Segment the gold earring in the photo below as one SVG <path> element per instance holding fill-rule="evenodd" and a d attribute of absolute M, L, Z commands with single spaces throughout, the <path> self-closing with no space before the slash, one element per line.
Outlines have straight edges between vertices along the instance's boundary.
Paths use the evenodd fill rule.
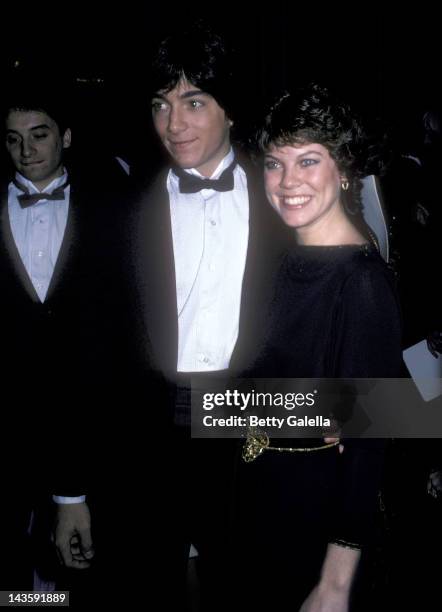
<path fill-rule="evenodd" d="M 341 186 L 343 191 L 347 191 L 349 187 L 349 181 L 347 179 L 343 179 L 341 183 Z"/>

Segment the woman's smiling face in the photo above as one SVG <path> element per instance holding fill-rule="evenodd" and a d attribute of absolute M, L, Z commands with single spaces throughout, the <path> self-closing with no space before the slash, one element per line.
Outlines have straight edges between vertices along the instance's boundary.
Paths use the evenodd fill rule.
<path fill-rule="evenodd" d="M 265 154 L 264 171 L 265 187 L 268 200 L 281 217 L 284 222 L 291 227 L 301 230 L 305 228 L 313 229 L 316 224 L 321 223 L 329 216 L 333 216 L 335 209 L 341 209 L 340 196 L 341 182 L 342 178 L 335 162 L 323 145 L 316 143 L 308 143 L 300 145 L 271 146 Z"/>

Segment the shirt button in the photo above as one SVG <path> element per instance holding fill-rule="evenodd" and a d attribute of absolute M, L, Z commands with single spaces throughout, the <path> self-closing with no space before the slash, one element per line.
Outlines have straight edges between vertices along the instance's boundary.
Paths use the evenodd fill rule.
<path fill-rule="evenodd" d="M 217 226 L 215 225 L 217 224 L 215 220 L 211 219 L 213 220 L 210 220 L 210 224 L 213 226 Z"/>
<path fill-rule="evenodd" d="M 209 359 L 208 357 L 204 357 L 203 361 L 206 365 L 207 364 L 209 363 Z"/>
<path fill-rule="evenodd" d="M 44 252 L 40 250 L 40 251 L 37 252 L 38 257 L 43 257 L 44 253 Z"/>

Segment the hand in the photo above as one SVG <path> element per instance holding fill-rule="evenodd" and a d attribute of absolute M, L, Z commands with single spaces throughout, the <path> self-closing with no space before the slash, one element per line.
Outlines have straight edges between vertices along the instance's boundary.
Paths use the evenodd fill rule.
<path fill-rule="evenodd" d="M 53 538 L 60 563 L 70 568 L 83 569 L 90 567 L 90 562 L 94 555 L 93 545 L 91 533 L 91 524 L 89 508 L 86 503 L 75 503 L 71 504 L 57 504 L 54 528 L 53 534 Z"/>
<path fill-rule="evenodd" d="M 341 546 L 335 543 L 329 543 L 321 572 L 321 577 L 319 582 L 311 592 L 302 605 L 299 612 L 348 612 L 349 606 L 349 597 L 354 576 L 360 557 L 360 550 L 350 548 Z"/>
<path fill-rule="evenodd" d="M 436 499 L 442 494 L 442 471 L 434 470 L 429 474 L 427 485 L 427 493 Z"/>
<path fill-rule="evenodd" d="M 331 423 L 330 427 L 323 428 L 324 440 L 325 444 L 331 444 L 339 442 L 340 438 L 340 429 L 338 424 L 335 419 L 331 419 Z M 339 443 L 339 453 L 342 454 L 344 450 L 344 445 Z M 328 431 L 331 435 L 326 435 Z"/>
<path fill-rule="evenodd" d="M 338 442 L 339 442 L 340 438 L 338 437 L 325 437 L 324 440 L 325 444 L 332 444 Z M 342 454 L 344 450 L 344 446 L 343 444 L 339 444 L 339 453 Z"/>
<path fill-rule="evenodd" d="M 321 585 L 317 585 L 311 592 L 300 608 L 299 612 L 348 612 L 349 608 L 349 590 L 330 587 L 321 587 Z"/>

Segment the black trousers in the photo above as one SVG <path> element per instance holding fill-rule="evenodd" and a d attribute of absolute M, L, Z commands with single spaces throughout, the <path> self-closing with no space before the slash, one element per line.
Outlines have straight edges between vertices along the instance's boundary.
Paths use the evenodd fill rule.
<path fill-rule="evenodd" d="M 172 426 L 144 447 L 135 449 L 133 458 L 114 470 L 112 481 L 107 483 L 103 480 L 88 497 L 92 519 L 92 532 L 96 553 L 90 570 L 65 572 L 57 587 L 71 590 L 71 607 L 84 610 L 87 606 L 107 603 L 138 606 L 151 601 L 162 602 L 164 609 L 187 610 L 187 587 L 186 583 L 190 545 L 194 544 L 199 552 L 198 565 L 201 585 L 203 610 L 216 611 L 225 593 L 228 570 L 229 540 L 232 521 L 235 456 L 237 445 L 235 440 L 191 440 L 189 428 Z"/>

